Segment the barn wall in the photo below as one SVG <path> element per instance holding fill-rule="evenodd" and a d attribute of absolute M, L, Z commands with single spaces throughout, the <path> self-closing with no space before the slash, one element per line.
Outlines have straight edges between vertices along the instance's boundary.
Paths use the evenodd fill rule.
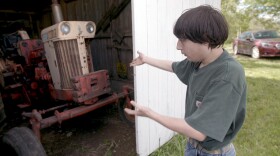
<path fill-rule="evenodd" d="M 183 60 L 184 58 L 180 51 L 176 50 L 177 39 L 173 34 L 173 27 L 177 19 L 181 14 L 181 13 L 187 9 L 195 7 L 201 4 L 210 4 L 216 7 L 220 8 L 220 0 L 141 0 L 132 0 L 132 11 L 133 33 L 133 46 L 134 57 L 137 57 L 136 51 L 140 51 L 151 57 L 176 61 Z M 166 72 L 147 65 L 143 65 L 135 68 L 135 81 L 134 81 L 136 101 L 141 104 L 149 107 L 159 113 L 169 116 L 181 118 L 184 118 L 186 87 L 188 86 L 183 85 L 173 73 Z M 148 155 L 164 144 L 176 134 L 175 132 L 171 131 L 150 119 L 141 117 L 136 117 L 136 130 L 137 152 L 140 156 L 144 156 Z"/>
<path fill-rule="evenodd" d="M 119 80 L 133 80 L 133 70 L 128 66 L 132 58 L 132 36 L 131 31 L 132 27 L 131 16 L 131 6 L 130 1 L 126 6 L 118 15 L 113 10 L 127 0 L 79 0 L 77 1 L 73 1 L 65 4 L 64 11 L 67 16 L 65 18 L 68 20 L 81 20 L 83 21 L 90 20 L 94 22 L 101 27 L 98 31 L 95 37 L 91 42 L 91 50 L 93 57 L 94 66 L 95 70 L 105 69 L 109 70 L 111 78 Z M 106 16 L 111 13 L 111 17 Z M 103 21 L 104 19 L 108 20 Z"/>

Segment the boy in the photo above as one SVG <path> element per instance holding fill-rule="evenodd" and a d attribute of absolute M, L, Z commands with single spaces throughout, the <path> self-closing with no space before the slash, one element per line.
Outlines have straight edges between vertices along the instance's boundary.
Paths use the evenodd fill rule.
<path fill-rule="evenodd" d="M 208 5 L 202 5 L 184 12 L 178 19 L 173 30 L 174 35 L 178 38 L 177 48 L 187 58 L 179 62 L 175 62 L 157 59 L 146 56 L 142 53 L 138 52 L 139 56 L 131 62 L 131 66 L 136 66 L 146 64 L 171 72 L 175 73 L 182 82 L 187 85 L 185 119 L 171 117 L 159 114 L 152 110 L 133 101 L 130 102 L 135 108 L 135 110 L 125 109 L 126 113 L 133 115 L 144 116 L 156 121 L 164 126 L 185 136 L 188 138 L 185 155 L 189 156 L 200 155 L 215 155 L 234 156 L 236 153 L 232 141 L 242 126 L 245 118 L 246 106 L 246 81 L 243 67 L 228 54 L 222 47 L 228 36 L 228 26 L 226 21 L 222 14 L 217 10 Z"/>

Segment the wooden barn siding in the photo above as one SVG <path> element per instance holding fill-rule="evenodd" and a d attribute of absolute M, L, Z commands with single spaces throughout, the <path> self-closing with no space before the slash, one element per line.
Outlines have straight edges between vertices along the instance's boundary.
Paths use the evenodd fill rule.
<path fill-rule="evenodd" d="M 132 0 L 132 11 L 133 33 L 134 55 L 137 56 L 136 52 L 139 50 L 149 56 L 163 59 L 174 60 L 180 60 L 184 59 L 180 51 L 176 50 L 177 39 L 173 34 L 173 27 L 177 19 L 184 10 L 203 4 L 209 4 L 220 7 L 220 0 L 140 0 Z M 153 109 L 159 113 L 175 117 L 184 117 L 185 108 L 184 103 L 185 102 L 186 86 L 182 84 L 174 74 L 162 71 L 150 66 L 145 65 L 135 68 L 135 97 L 138 102 Z M 137 153 L 141 156 L 147 156 L 165 143 L 176 134 L 159 124 L 149 119 L 141 117 L 136 117 L 136 129 Z"/>
<path fill-rule="evenodd" d="M 132 5 L 134 30 L 133 36 L 135 36 L 134 42 L 134 53 L 138 50 L 146 54 L 146 55 L 163 59 L 178 60 L 182 59 L 182 55 L 176 49 L 176 39 L 173 34 L 172 31 L 175 20 L 181 13 L 182 7 L 182 1 L 163 0 L 161 1 L 152 1 L 144 0 L 142 1 L 134 0 Z M 184 108 L 182 103 L 185 92 L 185 88 L 176 78 L 174 74 L 165 72 L 154 68 L 154 67 L 144 65 L 135 69 L 135 81 L 136 99 L 138 102 L 151 108 L 162 114 L 177 117 L 182 117 Z M 162 145 L 174 135 L 175 133 L 165 128 L 159 124 L 149 119 L 140 117 L 136 119 L 136 125 L 137 153 L 144 156 L 149 154 Z"/>
<path fill-rule="evenodd" d="M 132 58 L 132 36 L 131 32 L 132 28 L 131 15 L 131 4 L 129 3 L 119 15 L 119 16 L 111 21 L 109 27 L 105 31 L 101 30 L 97 33 L 95 37 L 91 42 L 91 49 L 93 57 L 93 62 L 95 70 L 104 69 L 109 70 L 110 77 L 116 79 L 123 79 L 117 75 L 117 62 L 125 65 L 127 73 L 128 80 L 133 80 L 133 70 L 129 67 L 129 63 Z M 67 3 L 63 5 L 66 9 L 66 20 L 82 20 L 84 21 L 89 20 L 94 22 L 97 24 L 102 18 L 105 14 L 110 8 L 113 3 L 117 6 L 124 0 L 78 0 Z M 114 42 L 115 36 L 119 36 L 122 38 L 121 43 Z M 115 45 L 121 47 L 118 52 L 114 45 Z M 119 51 L 119 60 L 117 55 Z"/>

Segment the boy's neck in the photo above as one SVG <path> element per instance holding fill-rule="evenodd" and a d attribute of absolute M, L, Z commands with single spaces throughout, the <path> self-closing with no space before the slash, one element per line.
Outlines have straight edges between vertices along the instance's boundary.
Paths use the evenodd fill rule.
<path fill-rule="evenodd" d="M 208 56 L 209 57 L 207 57 L 203 60 L 202 60 L 200 65 L 199 68 L 201 68 L 206 66 L 217 59 L 223 52 L 223 49 L 224 48 L 221 47 L 217 48 L 211 49 L 211 51 Z"/>

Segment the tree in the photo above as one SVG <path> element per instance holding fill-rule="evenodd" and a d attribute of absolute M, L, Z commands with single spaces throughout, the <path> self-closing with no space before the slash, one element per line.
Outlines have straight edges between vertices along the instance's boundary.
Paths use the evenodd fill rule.
<path fill-rule="evenodd" d="M 252 26 L 255 25 L 260 25 L 261 23 L 261 28 L 264 29 L 276 29 L 280 30 L 279 25 L 280 27 L 280 5 L 279 0 L 245 0 L 244 4 L 248 6 L 247 10 L 255 17 Z"/>
<path fill-rule="evenodd" d="M 243 32 L 249 30 L 270 29 L 274 29 L 280 31 L 280 5 L 279 0 L 246 0 L 242 3 L 241 4 L 241 0 L 222 0 L 222 11 L 229 24 L 229 35 L 228 39 L 226 43 L 231 43 L 234 38 L 241 32 Z"/>
<path fill-rule="evenodd" d="M 245 0 L 245 4 L 249 5 L 249 9 L 256 15 L 260 18 L 263 18 L 265 16 L 269 17 L 274 21 L 280 22 L 280 5 L 279 0 Z"/>
<path fill-rule="evenodd" d="M 229 25 L 229 35 L 228 39 L 226 43 L 231 43 L 234 38 L 241 32 L 246 30 L 249 29 L 249 24 L 251 20 L 252 16 L 248 16 L 247 10 L 244 10 L 239 7 L 240 5 L 240 1 L 238 0 L 222 0 L 222 10 L 223 14 L 227 20 Z"/>

